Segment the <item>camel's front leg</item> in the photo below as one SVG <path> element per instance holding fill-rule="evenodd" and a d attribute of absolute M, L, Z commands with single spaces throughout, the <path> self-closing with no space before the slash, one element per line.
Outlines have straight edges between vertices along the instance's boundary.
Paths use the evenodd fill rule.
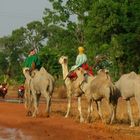
<path fill-rule="evenodd" d="M 78 97 L 78 107 L 80 118 L 80 122 L 83 122 L 84 120 L 83 115 L 82 117 L 81 104 L 81 97 Z"/>
<path fill-rule="evenodd" d="M 24 96 L 25 100 L 25 104 L 24 102 L 25 107 L 27 110 L 27 114 L 25 115 L 30 116 L 32 115 L 32 109 L 31 111 L 32 107 L 32 98 L 30 94 L 31 93 L 27 93 L 26 90 Z"/>
<path fill-rule="evenodd" d="M 49 94 L 50 93 L 45 91 L 43 92 L 42 93 L 45 98 L 46 102 L 46 107 L 45 111 L 46 117 L 49 117 L 50 115 L 51 101 L 51 95 Z"/>
<path fill-rule="evenodd" d="M 91 117 L 92 107 L 92 99 L 88 99 L 88 110 L 87 121 L 90 122 L 91 121 Z"/>
<path fill-rule="evenodd" d="M 66 112 L 65 118 L 67 118 L 69 114 L 71 106 L 71 95 L 68 95 L 67 99 L 68 98 L 67 110 L 67 114 Z"/>
<path fill-rule="evenodd" d="M 97 101 L 97 107 L 98 105 L 97 110 L 99 115 L 103 123 L 105 122 L 105 119 L 104 121 L 103 116 L 101 108 L 101 101 Z"/>

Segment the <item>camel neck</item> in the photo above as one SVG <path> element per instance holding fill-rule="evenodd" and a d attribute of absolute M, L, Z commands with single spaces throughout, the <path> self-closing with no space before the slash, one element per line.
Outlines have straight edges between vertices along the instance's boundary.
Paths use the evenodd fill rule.
<path fill-rule="evenodd" d="M 92 76 L 88 76 L 86 80 L 88 80 L 86 82 L 84 81 L 82 82 L 81 87 L 82 90 L 85 94 L 86 92 L 87 91 L 89 87 L 89 83 L 94 79 Z"/>
<path fill-rule="evenodd" d="M 31 79 L 31 76 L 27 73 L 25 71 L 24 75 L 26 79 Z"/>
<path fill-rule="evenodd" d="M 63 74 L 63 79 L 65 79 L 68 74 L 68 68 L 67 64 L 62 64 Z"/>

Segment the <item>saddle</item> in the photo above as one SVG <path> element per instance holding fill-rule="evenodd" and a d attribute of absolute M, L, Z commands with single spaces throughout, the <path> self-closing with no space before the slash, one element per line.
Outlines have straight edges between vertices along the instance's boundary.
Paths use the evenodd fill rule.
<path fill-rule="evenodd" d="M 85 76 L 84 74 L 85 78 L 86 79 L 87 79 L 87 75 L 92 75 L 93 76 L 94 75 L 92 70 L 92 66 L 91 68 L 87 63 L 85 63 L 80 66 L 80 67 L 86 71 Z M 75 71 L 73 71 L 69 72 L 70 73 L 66 76 L 69 78 L 71 78 L 69 79 L 73 81 L 76 80 L 78 76 L 77 75 Z"/>
<path fill-rule="evenodd" d="M 73 81 L 77 79 L 77 75 L 75 71 L 70 71 L 72 72 L 68 72 L 70 73 L 67 75 L 68 79 L 69 77 L 71 81 Z"/>

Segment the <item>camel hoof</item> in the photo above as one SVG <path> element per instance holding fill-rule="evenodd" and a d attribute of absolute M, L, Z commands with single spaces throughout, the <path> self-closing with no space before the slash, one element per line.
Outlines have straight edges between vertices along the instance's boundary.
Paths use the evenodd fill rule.
<path fill-rule="evenodd" d="M 49 113 L 47 113 L 46 112 L 45 117 L 49 118 L 47 117 L 50 117 Z"/>
<path fill-rule="evenodd" d="M 130 128 L 136 127 L 135 126 L 135 124 L 133 122 L 130 126 Z"/>
<path fill-rule="evenodd" d="M 93 118 L 89 116 L 86 121 L 87 123 L 91 123 L 92 119 Z"/>
<path fill-rule="evenodd" d="M 105 121 L 102 121 L 103 123 L 108 124 L 112 124 L 111 120 L 109 119 Z"/>
<path fill-rule="evenodd" d="M 65 118 L 68 118 L 68 115 L 65 115 Z"/>
<path fill-rule="evenodd" d="M 107 122 L 106 120 L 102 120 L 102 123 L 106 125 L 109 124 L 111 124 L 111 122 Z"/>
<path fill-rule="evenodd" d="M 116 119 L 115 119 L 109 123 L 112 124 L 110 125 L 115 124 L 119 121 Z"/>
<path fill-rule="evenodd" d="M 80 118 L 80 123 L 84 122 L 84 119 L 82 118 Z"/>
<path fill-rule="evenodd" d="M 36 118 L 36 114 L 33 114 L 32 117 L 35 118 Z"/>
<path fill-rule="evenodd" d="M 26 114 L 26 116 L 32 116 L 32 112 L 30 111 L 29 110 Z"/>

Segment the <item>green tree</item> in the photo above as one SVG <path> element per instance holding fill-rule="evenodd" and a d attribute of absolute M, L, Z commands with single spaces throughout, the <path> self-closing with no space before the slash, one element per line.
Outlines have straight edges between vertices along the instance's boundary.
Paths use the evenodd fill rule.
<path fill-rule="evenodd" d="M 24 34 L 27 47 L 29 48 L 33 47 L 37 49 L 36 50 L 40 51 L 38 50 L 43 46 L 42 43 L 44 40 L 46 36 L 46 32 L 43 25 L 40 21 L 34 21 L 29 23 L 28 22 L 26 29 L 25 27 L 25 32 Z"/>

